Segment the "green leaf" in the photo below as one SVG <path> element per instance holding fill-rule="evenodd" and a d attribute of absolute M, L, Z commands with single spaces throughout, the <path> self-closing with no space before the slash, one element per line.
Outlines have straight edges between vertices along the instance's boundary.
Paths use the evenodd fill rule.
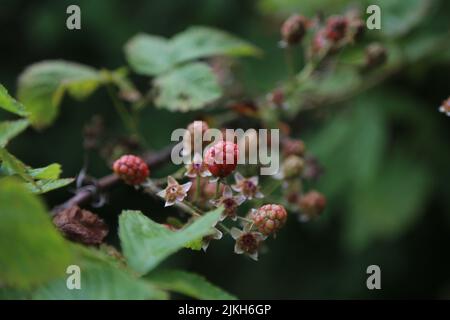
<path fill-rule="evenodd" d="M 23 178 L 25 180 L 31 182 L 33 182 L 33 178 L 31 176 L 28 172 L 28 167 L 21 161 L 11 154 L 5 149 L 1 147 L 0 148 L 0 161 L 2 161 L 2 170 L 7 172 L 11 175 L 16 174 Z"/>
<path fill-rule="evenodd" d="M 387 139 L 385 127 L 386 120 L 377 100 L 371 96 L 367 96 L 355 101 L 351 109 L 341 113 L 335 117 L 312 138 L 308 143 L 311 147 L 312 151 L 321 161 L 327 170 L 327 178 L 323 182 L 322 188 L 324 193 L 335 194 L 367 181 L 378 175 L 379 166 L 382 162 Z"/>
<path fill-rule="evenodd" d="M 151 220 L 138 211 L 124 211 L 119 218 L 119 236 L 121 240 L 124 255 L 127 259 L 130 266 L 138 272 L 143 274 L 151 270 L 167 257 L 182 248 L 188 243 L 209 233 L 212 227 L 219 219 L 222 209 L 220 208 L 206 214 L 185 228 L 175 232 L 169 230 L 163 226 Z"/>
<path fill-rule="evenodd" d="M 138 34 L 128 41 L 125 46 L 126 59 L 134 71 L 139 74 L 153 76 L 169 70 L 174 64 L 171 53 L 171 49 L 170 45 L 166 39 L 161 37 L 144 34 Z"/>
<path fill-rule="evenodd" d="M 81 64 L 59 60 L 51 60 L 37 63 L 30 66 L 22 73 L 19 79 L 18 98 L 25 104 L 27 109 L 30 113 L 29 118 L 33 126 L 37 128 L 42 128 L 51 124 L 58 115 L 60 103 L 65 92 L 67 92 L 74 98 L 81 99 L 90 95 L 98 86 L 101 82 L 101 78 L 96 70 L 87 66 Z"/>
<path fill-rule="evenodd" d="M 42 168 L 29 169 L 28 172 L 34 179 L 38 179 L 39 180 L 43 179 L 47 179 L 51 180 L 58 179 L 62 171 L 61 169 L 61 165 L 57 163 L 54 163 Z"/>
<path fill-rule="evenodd" d="M 426 198 L 429 188 L 429 182 L 427 170 L 419 164 L 412 162 L 405 156 L 397 156 L 389 160 L 378 176 L 364 186 L 360 186 L 352 193 L 350 209 L 346 218 L 345 239 L 352 250 L 360 250 L 365 248 L 376 240 L 392 238 L 400 234 L 414 224 Z"/>
<path fill-rule="evenodd" d="M 215 76 L 207 65 L 203 63 L 191 63 L 176 69 L 155 79 L 155 85 L 157 93 L 155 103 L 158 107 L 168 109 L 172 111 L 187 111 L 199 109 L 221 97 L 221 89 L 218 84 Z"/>
<path fill-rule="evenodd" d="M 28 120 L 22 119 L 23 120 L 9 121 L 4 121 L 0 123 L 0 147 L 5 147 L 10 140 L 22 132 L 27 128 L 29 124 Z"/>
<path fill-rule="evenodd" d="M 156 270 L 145 277 L 159 287 L 171 291 L 177 292 L 196 299 L 215 300 L 235 300 L 236 298 L 223 290 L 207 281 L 204 277 L 196 274 L 179 270 Z"/>
<path fill-rule="evenodd" d="M 21 183 L 12 178 L 0 179 L 0 250 L 1 254 L 0 265 L 0 283 L 19 288 L 28 288 L 64 274 L 71 258 L 71 253 L 67 243 L 57 231 L 51 222 L 49 216 L 40 200 L 36 196 L 29 193 Z"/>
<path fill-rule="evenodd" d="M 0 300 L 23 300 L 29 298 L 29 294 L 28 290 L 12 288 L 10 287 L 0 287 Z"/>
<path fill-rule="evenodd" d="M 165 292 L 155 288 L 155 286 L 147 281 L 134 277 L 125 270 L 117 268 L 104 262 L 83 262 L 80 267 L 81 290 L 69 290 L 66 285 L 67 277 L 63 277 L 53 281 L 44 286 L 40 287 L 33 295 L 33 299 L 48 300 L 119 300 L 128 299 L 133 300 L 156 299 L 165 299 L 167 296 Z"/>
<path fill-rule="evenodd" d="M 9 95 L 6 89 L 3 85 L 0 84 L 0 108 L 2 108 L 8 111 L 16 114 L 22 116 L 27 116 L 27 113 L 25 107 Z"/>
<path fill-rule="evenodd" d="M 390 37 L 396 37 L 403 36 L 420 23 L 424 17 L 426 17 L 430 10 L 431 9 L 433 0 L 419 0 L 401 1 L 379 0 L 371 0 L 367 3 L 378 5 L 381 9 L 381 31 L 386 35 Z"/>
<path fill-rule="evenodd" d="M 227 33 L 216 29 L 200 26 L 193 26 L 173 37 L 170 42 L 175 61 L 177 63 L 208 57 L 221 55 L 234 56 L 256 56 L 261 54 L 260 50 L 251 44 Z"/>
<path fill-rule="evenodd" d="M 168 71 L 173 68 L 178 64 L 202 58 L 219 55 L 236 56 L 253 56 L 260 55 L 261 51 L 254 46 L 240 39 L 225 32 L 211 28 L 198 26 L 192 27 L 178 34 L 169 40 L 165 38 L 157 36 L 145 34 L 139 34 L 130 39 L 125 46 L 125 52 L 126 58 L 129 64 L 135 72 L 144 75 L 152 76 L 159 75 Z"/>
<path fill-rule="evenodd" d="M 72 178 L 65 178 L 63 179 L 45 179 L 36 181 L 33 183 L 26 183 L 25 185 L 28 190 L 33 193 L 37 194 L 41 194 L 60 188 L 64 187 L 72 183 L 75 180 Z"/>
<path fill-rule="evenodd" d="M 191 241 L 185 245 L 185 248 L 190 249 L 196 251 L 198 251 L 202 249 L 202 245 L 203 241 L 201 240 L 204 238 L 199 238 L 192 241 Z"/>

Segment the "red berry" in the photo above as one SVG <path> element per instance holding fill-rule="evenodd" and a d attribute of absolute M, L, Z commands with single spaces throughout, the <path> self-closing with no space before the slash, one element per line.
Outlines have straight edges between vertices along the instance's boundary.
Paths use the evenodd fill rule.
<path fill-rule="evenodd" d="M 207 164 L 208 168 L 212 175 L 222 178 L 227 176 L 234 171 L 237 165 L 238 155 L 238 147 L 235 143 L 228 141 L 220 141 L 208 149 L 207 153 L 206 153 L 204 162 Z"/>
<path fill-rule="evenodd" d="M 287 218 L 287 213 L 285 209 L 282 205 L 272 204 L 267 204 L 252 212 L 251 217 L 254 223 L 257 228 L 262 234 L 267 235 L 274 234 L 282 228 L 286 222 Z"/>
<path fill-rule="evenodd" d="M 140 185 L 146 180 L 149 175 L 149 169 L 146 163 L 139 157 L 132 155 L 125 155 L 120 158 L 114 162 L 113 167 L 113 171 L 122 179 L 128 184 L 133 185 Z"/>

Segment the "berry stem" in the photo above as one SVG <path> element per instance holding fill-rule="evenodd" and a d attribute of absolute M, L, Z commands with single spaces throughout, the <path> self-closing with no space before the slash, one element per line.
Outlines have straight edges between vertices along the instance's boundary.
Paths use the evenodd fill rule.
<path fill-rule="evenodd" d="M 249 223 L 253 223 L 253 221 L 244 217 L 240 216 L 237 216 L 237 218 L 245 222 Z"/>
<path fill-rule="evenodd" d="M 226 233 L 230 234 L 231 236 L 231 230 L 222 223 L 218 223 L 218 225 L 222 230 L 223 231 Z"/>
<path fill-rule="evenodd" d="M 196 188 L 194 198 L 194 203 L 197 203 L 198 199 L 199 201 L 200 194 L 201 182 L 201 178 L 199 174 L 197 174 L 196 179 Z"/>
<path fill-rule="evenodd" d="M 287 46 L 284 51 L 285 51 L 285 59 L 288 71 L 290 77 L 294 77 L 296 72 L 295 71 L 295 66 L 293 56 L 294 53 L 292 48 L 289 46 Z"/>
<path fill-rule="evenodd" d="M 269 184 L 268 185 L 264 191 L 262 191 L 262 192 L 264 196 L 268 196 L 272 194 L 275 190 L 282 185 L 283 181 L 283 180 L 279 179 L 281 180 L 276 179 L 272 179 L 271 183 Z"/>
<path fill-rule="evenodd" d="M 218 179 L 216 185 L 215 195 L 215 199 L 218 199 L 219 198 L 219 194 L 220 188 L 221 179 Z"/>
<path fill-rule="evenodd" d="M 183 211 L 193 216 L 197 216 L 198 217 L 202 216 L 202 211 L 197 208 L 190 203 L 184 200 L 183 202 L 176 202 L 175 201 L 174 206 Z M 148 178 L 144 186 L 147 193 L 160 199 L 163 199 L 159 197 L 156 194 L 163 190 L 157 186 L 155 182 Z"/>

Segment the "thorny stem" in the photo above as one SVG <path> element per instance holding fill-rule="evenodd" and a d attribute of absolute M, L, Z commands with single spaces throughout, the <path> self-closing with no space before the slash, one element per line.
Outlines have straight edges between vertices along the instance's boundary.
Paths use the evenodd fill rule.
<path fill-rule="evenodd" d="M 96 181 L 95 188 L 81 188 L 76 191 L 75 195 L 63 203 L 55 207 L 52 211 L 52 215 L 57 213 L 61 210 L 69 208 L 75 206 L 82 206 L 87 204 L 92 201 L 95 196 L 104 192 L 119 184 L 120 180 L 118 176 L 114 174 L 110 174 L 101 178 Z M 146 163 L 151 167 L 155 168 L 165 163 L 170 156 L 172 148 L 172 145 L 170 145 L 165 148 L 159 151 L 152 153 L 147 154 L 144 158 Z"/>

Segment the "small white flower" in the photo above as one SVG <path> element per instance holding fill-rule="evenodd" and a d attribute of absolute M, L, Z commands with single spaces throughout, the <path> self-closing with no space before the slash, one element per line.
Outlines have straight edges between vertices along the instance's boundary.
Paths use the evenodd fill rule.
<path fill-rule="evenodd" d="M 185 175 L 191 178 L 195 178 L 198 176 L 202 177 L 206 177 L 211 176 L 211 174 L 208 169 L 206 164 L 204 163 L 202 158 L 200 154 L 196 153 L 194 156 L 192 163 L 186 165 L 186 171 Z"/>
<path fill-rule="evenodd" d="M 223 220 L 227 217 L 229 217 L 233 220 L 237 220 L 237 207 L 245 201 L 245 197 L 241 195 L 233 196 L 231 188 L 229 186 L 225 186 L 223 190 L 223 194 L 219 199 L 211 201 L 214 206 L 219 207 L 223 204 L 224 210 L 220 219 Z"/>
<path fill-rule="evenodd" d="M 181 202 L 182 202 L 187 195 L 187 193 L 192 185 L 192 182 L 188 182 L 182 185 L 179 184 L 172 176 L 168 176 L 168 183 L 167 187 L 163 190 L 157 193 L 157 195 L 165 199 L 166 200 L 165 205 L 165 207 L 174 205 L 176 201 Z"/>
<path fill-rule="evenodd" d="M 253 232 L 244 227 L 243 231 L 234 227 L 231 230 L 231 235 L 236 241 L 234 251 L 237 254 L 246 254 L 251 258 L 256 261 L 258 260 L 258 251 L 260 246 L 262 242 L 266 238 L 261 233 L 257 232 Z"/>
<path fill-rule="evenodd" d="M 210 234 L 202 238 L 202 248 L 205 253 L 207 249 L 211 240 L 219 240 L 223 237 L 223 233 L 219 230 L 217 228 L 213 227 Z"/>
<path fill-rule="evenodd" d="M 236 184 L 232 185 L 232 189 L 237 192 L 242 193 L 242 195 L 246 198 L 250 200 L 254 198 L 262 198 L 264 197 L 262 193 L 260 191 L 258 186 L 258 182 L 259 180 L 257 176 L 254 176 L 249 178 L 245 178 L 238 172 L 236 172 L 234 176 L 235 178 Z"/>

